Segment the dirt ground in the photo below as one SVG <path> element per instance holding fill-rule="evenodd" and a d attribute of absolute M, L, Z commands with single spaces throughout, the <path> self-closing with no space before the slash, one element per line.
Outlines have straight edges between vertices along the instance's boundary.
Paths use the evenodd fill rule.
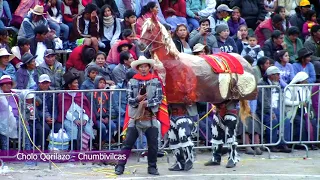
<path fill-rule="evenodd" d="M 198 180 L 199 178 L 204 179 L 215 179 L 252 180 L 257 179 L 261 180 L 278 179 L 290 180 L 295 179 L 311 179 L 313 180 L 320 179 L 320 151 L 309 151 L 309 158 L 305 158 L 306 154 L 305 151 L 299 150 L 295 150 L 294 152 L 289 154 L 281 153 L 271 153 L 271 158 L 270 160 L 266 151 L 262 156 L 250 156 L 240 152 L 241 159 L 236 168 L 232 169 L 226 169 L 225 167 L 227 156 L 224 156 L 222 165 L 217 167 L 206 167 L 202 164 L 212 157 L 209 152 L 198 152 L 196 155 L 196 160 L 193 169 L 188 172 L 171 172 L 166 169 L 173 163 L 173 158 L 171 154 L 169 154 L 170 163 L 168 165 L 166 156 L 158 159 L 158 165 L 160 176 L 152 176 L 147 174 L 147 165 L 144 159 L 142 159 L 137 163 L 137 156 L 132 155 L 129 160 L 126 169 L 125 174 L 121 176 L 114 176 L 114 166 L 96 165 L 98 164 L 87 163 L 84 165 L 80 163 L 72 163 L 56 164 L 58 168 L 54 167 L 50 170 L 47 163 L 40 163 L 36 166 L 32 167 L 26 166 L 22 163 L 8 163 L 0 172 L 0 179 L 3 180 L 11 179 L 24 180 L 41 180 L 60 180 L 77 179 L 81 180 L 96 179 L 158 179 L 183 179 Z"/>

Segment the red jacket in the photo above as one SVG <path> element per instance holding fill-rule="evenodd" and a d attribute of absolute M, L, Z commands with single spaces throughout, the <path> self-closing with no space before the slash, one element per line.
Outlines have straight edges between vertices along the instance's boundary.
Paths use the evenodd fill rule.
<path fill-rule="evenodd" d="M 85 46 L 86 45 L 82 45 L 80 46 L 79 46 L 74 49 L 73 50 L 70 55 L 66 63 L 66 68 L 67 70 L 71 68 L 72 67 L 73 67 L 78 70 L 80 71 L 84 71 L 86 67 L 86 65 L 83 61 L 81 55 L 83 50 Z"/>
<path fill-rule="evenodd" d="M 69 6 L 68 6 L 63 3 L 61 5 L 61 13 L 63 17 L 63 19 L 65 22 L 72 23 L 73 21 L 73 15 L 77 15 L 78 13 L 78 5 L 77 7 Z M 66 14 L 66 8 L 70 8 L 71 12 L 71 16 L 70 14 Z"/>
<path fill-rule="evenodd" d="M 266 20 L 265 20 L 259 24 L 260 25 L 256 28 L 255 33 L 258 39 L 258 44 L 261 46 L 259 47 L 263 47 L 264 43 L 266 40 L 266 39 L 262 31 L 264 29 L 268 29 L 272 32 L 274 31 L 271 18 Z"/>
<path fill-rule="evenodd" d="M 186 17 L 186 1 L 184 0 L 177 0 L 177 2 L 173 4 L 172 3 L 170 0 L 162 0 L 161 5 L 160 3 L 161 9 L 165 18 L 175 15 L 176 16 L 182 17 Z M 166 10 L 169 8 L 171 8 L 175 10 L 175 14 L 169 13 Z"/>

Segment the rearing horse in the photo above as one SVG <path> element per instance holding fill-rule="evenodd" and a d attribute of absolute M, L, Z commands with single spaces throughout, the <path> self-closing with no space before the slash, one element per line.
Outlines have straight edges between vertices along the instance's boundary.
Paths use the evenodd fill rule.
<path fill-rule="evenodd" d="M 150 48 L 151 53 L 156 61 L 155 68 L 161 78 L 164 80 L 168 103 L 179 103 L 183 102 L 187 103 L 194 102 L 210 102 L 214 104 L 224 103 L 227 100 L 248 100 L 256 98 L 257 88 L 257 83 L 253 73 L 253 70 L 250 64 L 238 54 L 234 53 L 229 53 L 243 66 L 244 73 L 238 74 L 229 72 L 227 73 L 216 73 L 209 64 L 203 57 L 181 53 L 177 49 L 171 37 L 165 27 L 158 22 L 155 16 L 154 16 L 145 22 L 142 28 L 141 42 Z"/>

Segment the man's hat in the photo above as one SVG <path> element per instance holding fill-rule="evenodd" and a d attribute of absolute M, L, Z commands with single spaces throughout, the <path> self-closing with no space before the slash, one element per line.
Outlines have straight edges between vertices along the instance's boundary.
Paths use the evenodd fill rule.
<path fill-rule="evenodd" d="M 63 78 L 65 82 L 66 83 L 62 86 L 65 87 L 66 87 L 74 81 L 74 80 L 79 79 L 79 76 L 71 72 L 66 72 L 63 76 Z"/>
<path fill-rule="evenodd" d="M 308 50 L 309 49 L 303 48 L 299 50 L 298 53 L 298 58 L 297 56 L 296 60 L 299 60 L 305 57 L 311 56 L 313 53 Z"/>
<path fill-rule="evenodd" d="M 140 56 L 138 60 L 131 62 L 131 66 L 133 69 L 137 69 L 138 66 L 142 64 L 150 64 L 151 67 L 153 67 L 155 62 L 153 59 L 148 59 L 144 56 Z"/>

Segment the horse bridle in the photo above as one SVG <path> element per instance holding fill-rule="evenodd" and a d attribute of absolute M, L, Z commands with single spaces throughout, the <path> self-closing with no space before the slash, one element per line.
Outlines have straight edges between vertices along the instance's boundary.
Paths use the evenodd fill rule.
<path fill-rule="evenodd" d="M 150 43 L 142 50 L 140 51 L 145 52 L 148 48 L 149 46 L 155 42 L 161 44 L 161 45 L 155 48 L 153 48 L 149 51 L 155 51 L 155 50 L 160 48 L 164 45 L 166 44 L 160 41 L 158 41 L 157 42 L 156 37 L 157 39 L 161 32 L 159 29 L 159 31 L 153 39 L 146 38 L 142 37 L 139 38 L 142 39 L 150 41 Z"/>

